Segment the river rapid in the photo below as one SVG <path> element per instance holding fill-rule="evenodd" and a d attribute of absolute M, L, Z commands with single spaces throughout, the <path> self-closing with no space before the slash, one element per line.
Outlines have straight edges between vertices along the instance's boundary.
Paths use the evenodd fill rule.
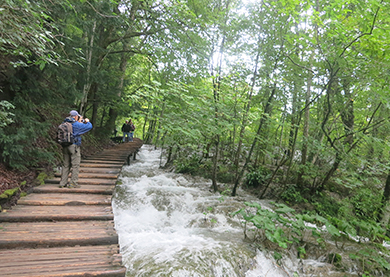
<path fill-rule="evenodd" d="M 265 251 L 259 251 L 252 241 L 244 238 L 244 227 L 242 223 L 242 219 L 237 216 L 231 217 L 231 213 L 245 207 L 244 201 L 257 202 L 266 207 L 268 201 L 261 201 L 239 189 L 237 197 L 224 196 L 210 191 L 212 181 L 202 178 L 169 172 L 159 168 L 161 164 L 165 164 L 160 159 L 161 151 L 153 146 L 144 145 L 131 165 L 123 167 L 113 199 L 113 207 L 115 219 L 115 224 L 119 237 L 120 251 L 123 258 L 123 263 L 127 269 L 127 276 L 212 277 L 244 277 L 327 276 L 352 276 L 330 271 L 331 267 L 327 264 L 312 260 L 300 261 L 293 256 L 283 258 L 282 264 L 278 263 L 273 259 L 272 254 Z"/>

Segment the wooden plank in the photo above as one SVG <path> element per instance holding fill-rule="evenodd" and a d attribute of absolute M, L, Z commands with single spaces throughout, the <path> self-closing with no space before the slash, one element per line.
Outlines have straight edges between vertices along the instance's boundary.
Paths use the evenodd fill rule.
<path fill-rule="evenodd" d="M 87 185 L 91 184 L 96 185 L 100 185 L 98 184 L 105 185 L 115 185 L 116 181 L 116 179 L 102 179 L 80 178 L 78 182 L 79 182 L 80 185 L 84 184 Z M 45 183 L 48 184 L 59 184 L 60 180 L 59 178 L 52 178 L 54 179 L 49 179 L 45 180 Z"/>
<path fill-rule="evenodd" d="M 80 173 L 103 173 L 116 174 L 116 175 L 120 174 L 121 169 L 111 168 L 102 168 L 84 167 L 80 167 Z"/>
<path fill-rule="evenodd" d="M 107 179 L 117 179 L 119 174 L 107 173 L 98 173 L 94 172 L 90 173 L 91 172 L 85 173 L 87 172 L 83 172 L 79 173 L 79 179 L 85 178 L 89 178 L 96 179 L 94 178 Z M 61 174 L 60 173 L 56 173 L 55 176 L 56 177 L 60 178 L 61 176 Z M 69 176 L 71 176 L 70 174 Z"/>
<path fill-rule="evenodd" d="M 91 185 L 82 184 L 80 188 L 71 189 L 59 188 L 59 184 L 47 184 L 35 187 L 30 191 L 33 193 L 80 193 L 95 194 L 99 194 L 112 195 L 113 191 L 114 191 L 115 187 L 114 185 L 95 185 L 91 184 Z"/>
<path fill-rule="evenodd" d="M 31 277 L 44 276 L 87 276 L 86 273 L 90 276 L 125 276 L 126 269 L 121 265 L 121 258 L 117 244 L 108 246 L 90 246 L 72 247 L 50 248 L 31 249 L 9 250 L 0 250 L 0 268 L 1 276 L 27 276 Z"/>
<path fill-rule="evenodd" d="M 119 169 L 123 167 L 123 162 L 121 165 L 117 165 L 111 164 L 110 165 L 103 163 L 102 164 L 96 163 L 88 163 L 88 161 L 87 161 L 80 163 L 80 168 L 86 167 L 99 168 L 104 168 Z"/>
<path fill-rule="evenodd" d="M 46 221 L 54 221 L 99 220 L 112 220 L 114 219 L 111 206 L 94 205 L 84 206 L 38 206 L 34 207 L 22 205 L 16 205 L 12 210 L 8 210 L 5 212 L 0 213 L 0 222 L 23 222 Z"/>
<path fill-rule="evenodd" d="M 26 196 L 19 199 L 17 203 L 19 205 L 34 205 L 38 206 L 43 205 L 53 206 L 64 205 L 111 205 L 111 196 L 109 195 L 90 194 L 66 193 L 41 193 L 37 194 L 30 194 Z M 64 191 L 69 190 L 68 188 L 63 188 Z M 75 190 L 77 189 L 70 189 Z"/>
<path fill-rule="evenodd" d="M 6 249 L 0 249 L 0 261 L 12 261 L 16 258 L 24 257 L 22 261 L 34 259 L 35 260 L 45 259 L 53 255 L 60 257 L 64 257 L 68 256 L 75 257 L 87 255 L 91 255 L 93 253 L 99 254 L 105 253 L 109 255 L 119 254 L 119 245 L 115 244 L 111 245 L 85 246 L 64 247 L 40 248 Z M 5 267 L 7 265 L 0 263 L 0 267 L 1 266 Z"/>
<path fill-rule="evenodd" d="M 124 277 L 127 270 L 123 267 L 117 266 L 100 266 L 84 264 L 81 265 L 77 264 L 75 265 L 70 265 L 66 267 L 52 268 L 43 268 L 38 271 L 36 270 L 32 271 L 31 269 L 24 270 L 24 272 L 19 272 L 22 270 L 18 270 L 17 272 L 6 273 L 2 276 L 8 277 L 12 276 L 19 277 L 70 277 L 85 276 L 116 277 Z"/>
<path fill-rule="evenodd" d="M 118 238 L 114 228 L 114 223 L 111 221 L 67 221 L 65 222 L 42 222 L 20 223 L 2 223 L 0 226 L 0 248 L 8 248 L 8 249 L 20 247 L 53 247 L 64 246 L 87 245 L 97 245 L 118 244 Z"/>
<path fill-rule="evenodd" d="M 83 162 L 90 163 L 96 163 L 117 164 L 123 164 L 123 162 L 127 159 L 128 155 L 115 155 L 115 158 L 109 156 L 103 157 L 98 157 L 96 156 L 90 159 L 84 159 Z"/>

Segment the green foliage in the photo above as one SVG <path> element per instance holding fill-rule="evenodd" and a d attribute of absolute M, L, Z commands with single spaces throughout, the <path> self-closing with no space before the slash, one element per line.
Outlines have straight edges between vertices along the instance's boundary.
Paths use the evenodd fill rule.
<path fill-rule="evenodd" d="M 176 171 L 178 173 L 184 173 L 195 174 L 199 172 L 200 168 L 200 157 L 197 156 L 197 155 L 193 155 L 187 159 L 184 159 L 175 161 Z"/>
<path fill-rule="evenodd" d="M 231 189 L 227 187 L 226 187 L 220 192 L 221 196 L 218 200 L 221 202 L 225 201 L 225 198 L 231 195 Z"/>
<path fill-rule="evenodd" d="M 252 203 L 246 202 L 245 204 L 249 207 L 257 209 L 255 214 L 247 212 L 244 208 L 232 214 L 235 215 L 239 214 L 243 216 L 244 220 L 253 224 L 257 228 L 262 231 L 267 239 L 282 248 L 287 248 L 288 244 L 299 243 L 302 239 L 303 235 L 302 231 L 306 229 L 315 229 L 310 227 L 306 227 L 302 218 L 294 218 L 291 213 L 295 211 L 284 204 L 274 204 L 277 208 L 274 212 L 267 209 L 263 209 L 258 203 Z"/>
<path fill-rule="evenodd" d="M 253 170 L 246 174 L 245 180 L 245 184 L 249 187 L 258 188 L 265 184 L 265 183 L 271 176 L 271 171 L 267 168 L 263 167 L 259 167 L 254 170 Z"/>
<path fill-rule="evenodd" d="M 14 114 L 8 110 L 16 108 L 16 107 L 7 101 L 3 100 L 4 101 L 0 101 L 0 128 L 2 128 L 14 122 L 13 118 L 14 116 Z"/>
<path fill-rule="evenodd" d="M 43 162 L 49 162 L 53 161 L 53 154 L 43 147 L 51 138 L 47 136 L 47 131 L 45 135 L 47 124 L 42 124 L 29 118 L 21 122 L 20 118 L 16 121 L 24 127 L 22 128 L 6 128 L 0 129 L 0 148 L 2 151 L 1 157 L 3 162 L 4 162 L 11 167 L 21 170 L 34 166 L 37 167 Z M 44 142 L 44 145 L 39 144 Z"/>
<path fill-rule="evenodd" d="M 298 247 L 298 258 L 303 259 L 306 257 L 306 249 L 303 247 Z"/>
<path fill-rule="evenodd" d="M 46 8 L 43 4 L 39 4 L 33 1 L 13 0 L 5 0 L 0 9 L 0 16 L 2 19 L 0 22 L 1 37 L 0 42 L 0 53 L 17 57 L 20 59 L 11 62 L 15 67 L 22 66 L 27 66 L 33 63 L 43 69 L 46 63 L 57 63 L 58 54 L 52 50 L 55 39 L 53 32 L 56 28 L 51 17 L 48 14 Z"/>
<path fill-rule="evenodd" d="M 339 211 L 341 207 L 341 204 L 333 198 L 328 196 L 323 193 L 319 193 L 312 197 L 311 202 L 315 208 L 316 212 L 322 215 L 326 216 L 328 215 L 333 216 L 337 216 L 339 215 Z"/>
<path fill-rule="evenodd" d="M 364 244 L 364 248 L 360 250 L 355 254 L 351 254 L 350 257 L 359 261 L 363 272 L 366 270 L 370 271 L 377 270 L 389 270 L 390 265 L 386 258 L 390 251 L 375 242 L 379 239 L 380 241 L 389 239 L 384 234 L 384 230 L 378 223 L 346 219 L 344 220 L 328 216 L 326 218 L 317 214 L 299 214 L 294 210 L 283 204 L 275 204 L 274 211 L 262 208 L 260 204 L 245 202 L 246 206 L 250 208 L 238 210 L 232 215 L 241 215 L 247 224 L 249 223 L 258 229 L 266 238 L 266 239 L 282 248 L 286 248 L 291 244 L 297 244 L 298 250 L 298 257 L 303 258 L 306 253 L 305 248 L 301 245 L 308 239 L 304 234 L 311 234 L 313 239 L 317 242 L 319 247 L 325 247 L 323 236 L 330 235 L 330 238 L 335 241 L 337 247 L 339 240 L 344 241 L 358 238 L 358 235 L 365 240 L 371 241 Z M 328 257 L 328 261 L 338 267 L 342 267 L 342 259 L 339 254 L 331 253 Z M 318 227 L 308 226 L 307 223 L 315 224 Z M 257 211 L 254 213 L 247 210 Z M 325 230 L 320 229 L 325 226 Z M 264 239 L 261 235 L 259 239 Z M 361 249 L 361 244 L 357 245 Z"/>
<path fill-rule="evenodd" d="M 341 267 L 342 257 L 340 254 L 336 253 L 331 253 L 329 254 L 328 255 L 328 262 L 336 266 L 337 267 Z"/>
<path fill-rule="evenodd" d="M 217 178 L 219 182 L 228 183 L 232 183 L 234 180 L 235 175 L 234 174 L 234 170 L 232 170 L 230 166 L 222 165 L 218 167 Z"/>
<path fill-rule="evenodd" d="M 280 261 L 282 258 L 282 254 L 278 253 L 280 252 L 275 251 L 273 254 L 274 259 L 278 262 L 280 262 Z"/>
<path fill-rule="evenodd" d="M 45 184 L 45 180 L 49 177 L 48 176 L 45 172 L 41 172 L 37 177 L 38 178 L 36 178 L 39 184 L 40 185 L 41 185 Z"/>
<path fill-rule="evenodd" d="M 15 188 L 6 190 L 0 195 L 0 199 L 4 199 L 8 198 L 12 196 L 17 192 L 19 191 L 19 187 L 17 187 Z"/>
<path fill-rule="evenodd" d="M 301 192 L 297 189 L 296 185 L 290 185 L 281 193 L 280 198 L 288 204 L 306 203 L 309 201 L 304 197 L 302 196 Z"/>
<path fill-rule="evenodd" d="M 365 247 L 359 250 L 354 254 L 349 254 L 350 258 L 359 262 L 361 266 L 362 270 L 366 274 L 373 271 L 378 270 L 382 270 L 384 269 L 388 271 L 390 270 L 390 263 L 385 259 L 381 253 L 384 249 L 379 249 L 374 246 L 375 247 Z M 370 275 L 366 275 L 364 276 L 368 276 Z"/>
<path fill-rule="evenodd" d="M 378 212 L 381 207 L 381 200 L 382 196 L 371 189 L 365 188 L 358 189 L 351 197 L 350 201 L 354 208 L 354 212 L 357 217 L 362 220 L 374 220 L 378 219 Z"/>

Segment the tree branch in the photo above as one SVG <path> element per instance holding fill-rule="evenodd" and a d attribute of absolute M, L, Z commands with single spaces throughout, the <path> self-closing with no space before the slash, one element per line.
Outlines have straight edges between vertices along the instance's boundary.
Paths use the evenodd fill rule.
<path fill-rule="evenodd" d="M 301 68 L 311 72 L 312 74 L 316 75 L 312 69 L 307 68 L 304 66 L 297 64 L 290 56 L 286 55 L 287 58 L 295 65 Z"/>
<path fill-rule="evenodd" d="M 363 33 L 358 36 L 347 45 L 343 50 L 339 56 L 339 57 L 343 56 L 343 55 L 349 47 L 357 41 L 362 37 L 368 35 L 372 35 L 373 30 L 375 26 L 375 24 L 380 8 L 381 7 L 378 7 L 374 15 L 374 16 L 371 27 L 370 31 L 367 33 Z M 379 3 L 381 4 L 383 1 L 383 0 Z"/>
<path fill-rule="evenodd" d="M 117 51 L 112 51 L 107 54 L 114 54 L 127 53 L 140 54 L 144 55 L 148 55 L 147 53 L 143 53 L 139 51 L 131 50 L 121 50 Z"/>

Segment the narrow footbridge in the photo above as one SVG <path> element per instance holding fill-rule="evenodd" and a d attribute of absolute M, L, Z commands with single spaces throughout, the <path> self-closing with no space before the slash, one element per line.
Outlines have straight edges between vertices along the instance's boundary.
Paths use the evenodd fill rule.
<path fill-rule="evenodd" d="M 79 180 L 80 188 L 59 188 L 59 173 L 52 179 L 46 180 L 44 185 L 36 186 L 32 192 L 18 201 L 17 205 L 10 210 L 0 213 L 0 276 L 24 277 L 67 276 L 125 276 L 126 270 L 122 263 L 122 259 L 119 251 L 118 238 L 114 226 L 114 221 L 111 204 L 111 199 L 117 179 L 123 165 L 129 162 L 131 157 L 135 157 L 135 153 L 142 145 L 142 141 L 135 138 L 133 142 L 120 144 L 81 161 Z"/>

